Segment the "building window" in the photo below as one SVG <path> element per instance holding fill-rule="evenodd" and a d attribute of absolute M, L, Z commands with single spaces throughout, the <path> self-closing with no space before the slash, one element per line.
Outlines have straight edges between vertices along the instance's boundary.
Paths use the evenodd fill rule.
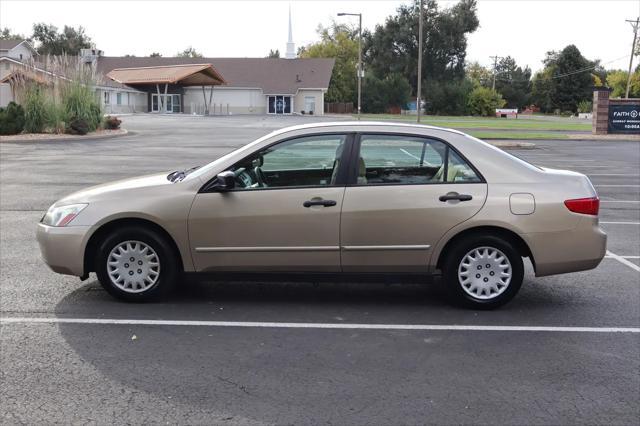
<path fill-rule="evenodd" d="M 23 53 L 19 54 L 19 59 L 22 60 L 23 58 L 23 54 L 21 54 Z"/>
<path fill-rule="evenodd" d="M 122 93 L 118 92 L 116 96 L 116 101 L 117 105 L 122 105 Z"/>
<path fill-rule="evenodd" d="M 304 100 L 305 104 L 304 107 L 305 112 L 309 113 L 310 114 L 314 114 L 315 112 L 315 97 L 313 96 L 305 96 Z"/>
<path fill-rule="evenodd" d="M 8 62 L 6 63 L 5 64 L 5 70 L 9 70 L 10 68 L 10 63 Z"/>
<path fill-rule="evenodd" d="M 104 94 L 104 103 L 105 105 L 109 105 L 110 103 L 110 93 L 105 91 Z"/>

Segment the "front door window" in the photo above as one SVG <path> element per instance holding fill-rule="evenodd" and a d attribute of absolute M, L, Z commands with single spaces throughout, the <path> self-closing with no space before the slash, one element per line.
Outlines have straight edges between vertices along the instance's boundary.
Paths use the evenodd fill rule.
<path fill-rule="evenodd" d="M 180 98 L 180 94 L 170 94 L 164 95 L 152 94 L 152 112 L 177 113 L 181 112 Z M 159 103 L 162 102 L 162 104 Z"/>
<path fill-rule="evenodd" d="M 291 114 L 292 108 L 292 97 L 283 95 L 272 95 L 268 97 L 268 114 Z"/>

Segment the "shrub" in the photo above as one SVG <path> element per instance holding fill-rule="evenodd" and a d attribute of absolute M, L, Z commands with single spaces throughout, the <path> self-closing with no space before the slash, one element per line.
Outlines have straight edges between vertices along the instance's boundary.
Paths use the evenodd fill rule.
<path fill-rule="evenodd" d="M 447 81 L 427 81 L 423 98 L 427 104 L 426 108 L 426 112 L 430 114 L 447 115 L 464 115 L 468 114 L 468 100 L 470 92 L 473 90 L 473 82 L 467 79 Z"/>
<path fill-rule="evenodd" d="M 108 129 L 113 130 L 119 129 L 122 121 L 117 118 L 118 117 L 107 116 L 104 121 L 104 128 Z"/>
<path fill-rule="evenodd" d="M 62 91 L 62 104 L 66 119 L 65 121 L 70 124 L 75 121 L 82 120 L 87 125 L 88 131 L 95 131 L 102 123 L 102 110 L 90 86 L 80 81 L 74 81 L 65 85 Z M 71 124 L 69 127 L 72 128 Z"/>
<path fill-rule="evenodd" d="M 81 135 L 86 135 L 89 131 L 89 123 L 84 119 L 80 118 L 76 118 L 70 121 L 67 129 L 67 133 Z"/>
<path fill-rule="evenodd" d="M 0 134 L 5 135 L 11 135 L 21 133 L 23 130 L 25 122 L 25 115 L 23 107 L 11 101 L 6 108 L 0 108 Z"/>
<path fill-rule="evenodd" d="M 365 77 L 363 95 L 363 112 L 376 113 L 385 113 L 389 107 L 404 107 L 410 97 L 411 87 L 406 79 L 398 73 L 387 75 L 384 79 L 380 79 L 371 74 Z"/>
<path fill-rule="evenodd" d="M 470 93 L 468 101 L 469 110 L 472 115 L 489 116 L 495 115 L 495 109 L 503 107 L 507 102 L 502 98 L 501 94 L 494 90 L 483 87 L 476 87 Z"/>
<path fill-rule="evenodd" d="M 593 109 L 592 102 L 588 100 L 583 100 L 578 103 L 577 108 L 579 113 L 588 113 L 592 112 Z"/>
<path fill-rule="evenodd" d="M 38 85 L 32 85 L 27 91 L 25 95 L 24 107 L 25 111 L 25 130 L 30 133 L 42 133 L 46 127 L 47 115 L 47 109 L 46 104 L 47 100 L 43 88 Z"/>

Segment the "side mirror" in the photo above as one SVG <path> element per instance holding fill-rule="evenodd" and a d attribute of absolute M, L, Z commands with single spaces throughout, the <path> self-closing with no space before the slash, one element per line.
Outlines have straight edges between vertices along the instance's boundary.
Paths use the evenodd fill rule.
<path fill-rule="evenodd" d="M 227 191 L 231 190 L 235 188 L 235 173 L 232 171 L 226 171 L 219 173 L 216 177 L 216 183 L 214 188 L 219 191 Z"/>

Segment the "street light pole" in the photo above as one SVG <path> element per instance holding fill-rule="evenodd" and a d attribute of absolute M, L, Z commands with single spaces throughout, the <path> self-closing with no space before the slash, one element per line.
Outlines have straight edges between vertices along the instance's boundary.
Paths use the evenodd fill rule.
<path fill-rule="evenodd" d="M 338 13 L 337 16 L 359 16 L 359 28 L 358 32 L 359 36 L 358 43 L 358 48 L 359 52 L 358 54 L 357 75 L 357 93 L 358 97 L 357 112 L 357 119 L 360 120 L 361 118 L 361 103 L 362 81 L 362 76 L 363 72 L 362 65 L 362 13 Z"/>
<path fill-rule="evenodd" d="M 423 34 L 423 0 L 420 0 L 419 9 L 419 24 L 418 47 L 418 62 L 417 85 L 417 96 L 416 100 L 417 118 L 417 122 L 420 123 L 421 117 L 421 101 L 422 79 L 422 56 Z"/>

